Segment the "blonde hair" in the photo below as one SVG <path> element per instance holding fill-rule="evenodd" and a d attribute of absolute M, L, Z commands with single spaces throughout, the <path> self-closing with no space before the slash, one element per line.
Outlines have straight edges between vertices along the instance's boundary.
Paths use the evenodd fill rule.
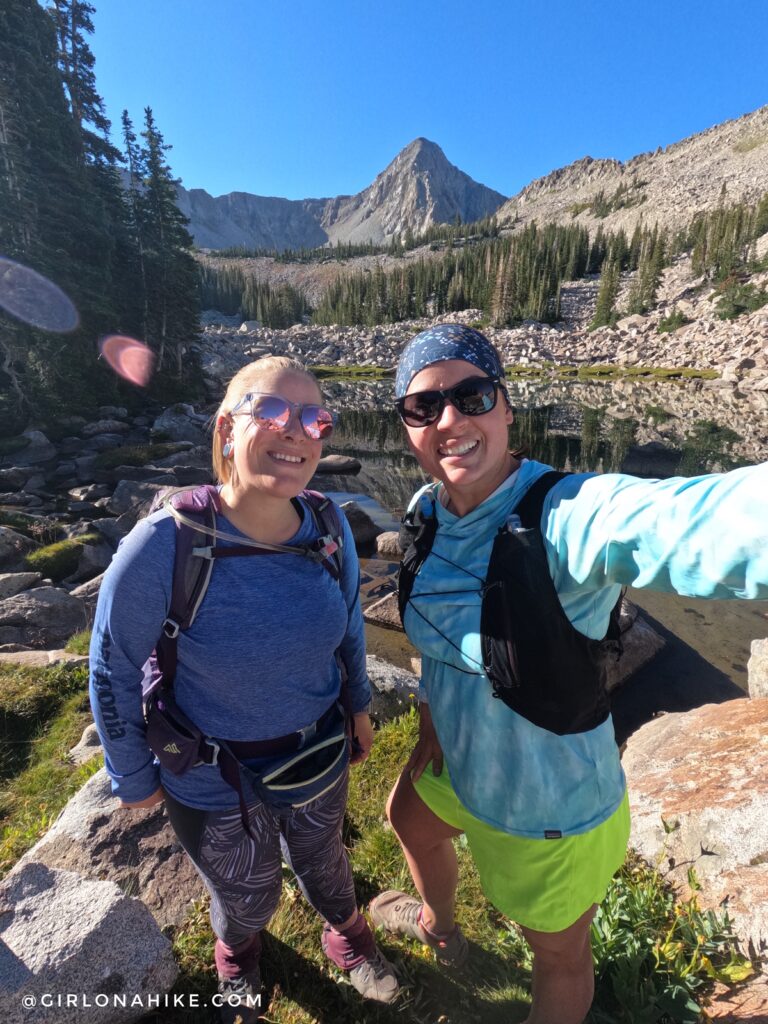
<path fill-rule="evenodd" d="M 223 455 L 223 438 L 218 426 L 220 418 L 229 414 L 246 393 L 258 390 L 258 385 L 264 378 L 280 371 L 290 371 L 305 376 L 317 386 L 318 392 L 322 395 L 319 383 L 315 375 L 296 359 L 283 356 L 266 356 L 246 365 L 239 370 L 230 381 L 223 399 L 214 416 L 212 459 L 213 470 L 216 481 L 221 484 L 228 483 L 232 476 L 232 462 Z"/>

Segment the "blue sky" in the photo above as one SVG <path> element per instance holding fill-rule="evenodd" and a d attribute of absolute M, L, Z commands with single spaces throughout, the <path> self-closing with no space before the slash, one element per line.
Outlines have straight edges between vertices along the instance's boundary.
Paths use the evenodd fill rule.
<path fill-rule="evenodd" d="M 510 196 L 533 179 L 585 155 L 623 159 L 668 144 L 768 103 L 768 1 L 744 0 L 730 6 L 719 0 L 578 0 L 444 0 L 324 0 L 96 0 L 94 49 L 98 87 L 105 100 L 117 142 L 121 109 L 127 108 L 137 126 L 149 104 L 168 143 L 171 167 L 187 188 L 200 187 L 215 195 L 237 190 L 296 199 L 354 193 L 367 186 L 407 143 L 421 135 L 439 144 L 450 161 L 484 184 Z"/>

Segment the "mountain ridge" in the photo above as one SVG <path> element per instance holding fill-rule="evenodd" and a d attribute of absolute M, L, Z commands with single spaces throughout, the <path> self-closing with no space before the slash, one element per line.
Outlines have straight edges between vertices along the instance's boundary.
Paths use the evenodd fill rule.
<path fill-rule="evenodd" d="M 317 199 L 293 200 L 235 192 L 212 198 L 204 189 L 187 190 L 178 185 L 178 205 L 190 221 L 190 231 L 200 248 L 225 248 L 235 246 L 281 250 L 288 248 L 317 247 L 330 243 L 349 242 L 382 244 L 409 231 L 417 236 L 432 224 L 454 220 L 457 215 L 463 221 L 473 221 L 491 214 L 506 200 L 503 195 L 476 182 L 448 161 L 439 145 L 420 136 L 402 149 L 367 188 L 356 194 Z"/>
<path fill-rule="evenodd" d="M 768 109 L 767 105 L 739 117 L 725 121 L 663 147 L 635 155 L 626 161 L 585 156 L 532 181 L 500 207 L 496 214 L 502 226 L 524 225 L 530 221 L 583 224 L 592 229 L 600 225 L 607 231 L 620 229 L 631 231 L 639 221 L 671 228 L 685 226 L 696 213 L 715 208 L 721 202 L 757 201 L 768 188 Z M 607 205 L 621 187 L 625 191 L 606 214 L 597 203 L 601 190 Z"/>

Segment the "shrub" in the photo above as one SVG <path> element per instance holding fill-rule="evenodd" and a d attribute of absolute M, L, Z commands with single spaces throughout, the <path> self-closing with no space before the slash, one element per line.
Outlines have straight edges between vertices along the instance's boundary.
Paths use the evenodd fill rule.
<path fill-rule="evenodd" d="M 668 317 L 662 318 L 657 326 L 657 333 L 663 333 L 672 332 L 683 326 L 692 322 L 687 316 L 675 308 Z"/>
<path fill-rule="evenodd" d="M 656 425 L 667 422 L 675 417 L 674 415 L 662 407 L 654 405 L 648 405 L 645 409 L 646 416 Z"/>
<path fill-rule="evenodd" d="M 764 288 L 759 291 L 753 283 L 741 283 L 737 278 L 731 276 L 723 281 L 714 294 L 718 299 L 716 305 L 717 316 L 721 319 L 734 319 L 745 313 L 752 312 L 768 304 L 768 291 Z"/>

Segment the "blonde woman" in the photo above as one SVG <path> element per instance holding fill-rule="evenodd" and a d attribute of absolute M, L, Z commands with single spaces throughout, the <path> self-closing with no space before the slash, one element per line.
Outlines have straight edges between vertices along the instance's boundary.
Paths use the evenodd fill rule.
<path fill-rule="evenodd" d="M 378 951 L 368 924 L 358 911 L 350 867 L 341 834 L 345 806 L 350 743 L 335 744 L 345 725 L 339 703 L 342 661 L 348 677 L 344 692 L 356 742 L 353 760 L 364 760 L 372 742 L 357 559 L 347 521 L 337 512 L 343 556 L 337 581 L 319 558 L 304 557 L 316 547 L 324 526 L 304 492 L 334 424 L 315 379 L 299 362 L 271 356 L 246 366 L 234 376 L 216 415 L 213 448 L 216 546 L 259 556 L 216 558 L 205 595 L 192 625 L 178 634 L 172 698 L 186 725 L 203 733 L 215 755 L 179 774 L 157 762 L 148 743 L 142 704 L 142 674 L 171 607 L 176 525 L 168 510 L 160 510 L 138 524 L 121 545 L 102 584 L 92 639 L 92 700 L 114 792 L 127 807 L 148 807 L 165 799 L 169 819 L 211 894 L 211 923 L 217 937 L 215 955 L 225 1022 L 258 1018 L 260 935 L 276 909 L 280 893 L 282 856 L 293 869 L 304 895 L 325 921 L 322 947 L 364 997 L 390 1003 L 399 991 L 393 969 Z M 307 802 L 306 776 L 322 776 L 318 795 Z"/>

